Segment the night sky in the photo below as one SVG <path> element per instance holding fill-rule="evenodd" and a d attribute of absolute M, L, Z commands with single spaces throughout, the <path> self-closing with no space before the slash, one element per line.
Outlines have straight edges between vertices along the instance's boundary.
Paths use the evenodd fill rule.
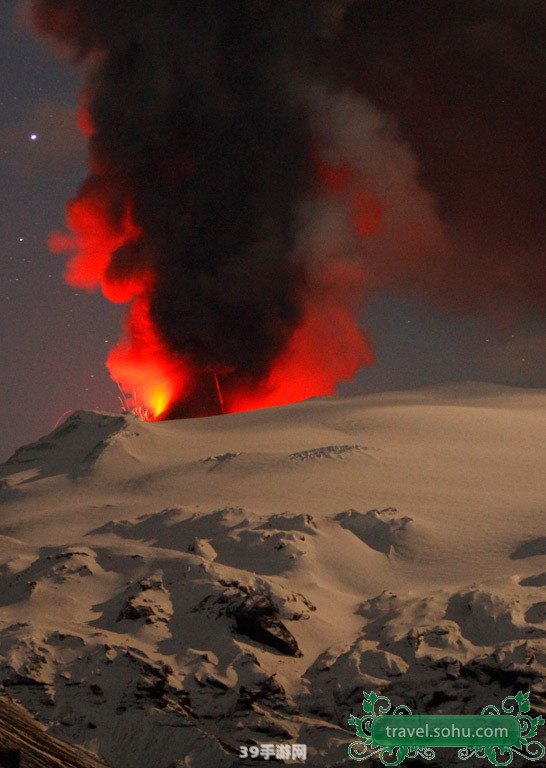
<path fill-rule="evenodd" d="M 16 0 L 0 0 L 0 235 L 3 251 L 0 259 L 2 390 L 0 458 L 6 458 L 15 448 L 51 430 L 63 413 L 76 409 L 119 410 L 118 392 L 103 364 L 109 348 L 118 338 L 123 307 L 68 286 L 63 281 L 64 257 L 49 253 L 46 240 L 53 230 L 63 230 L 65 202 L 74 195 L 86 172 L 86 145 L 74 124 L 81 78 L 66 64 L 55 59 L 47 45 L 15 18 Z M 375 365 L 361 370 L 355 381 L 339 390 L 351 394 L 407 388 L 448 381 L 479 380 L 529 387 L 545 386 L 546 332 L 543 318 L 536 307 L 541 303 L 527 299 L 505 314 L 473 300 L 467 307 L 425 298 L 419 290 L 413 292 L 394 284 L 368 298 L 360 314 L 376 355 Z M 537 135 L 545 104 L 528 100 L 523 106 L 508 88 L 500 113 L 503 134 L 498 153 L 506 158 L 506 174 L 500 179 L 498 166 L 489 162 L 489 178 L 479 166 L 473 176 L 469 169 L 476 165 L 472 153 L 484 153 L 492 130 L 501 130 L 493 121 L 481 123 L 465 113 L 460 126 L 452 126 L 451 144 L 446 140 L 442 157 L 431 152 L 430 139 L 397 91 L 403 80 L 396 75 L 396 59 L 389 76 L 372 76 L 363 86 L 374 103 L 394 116 L 420 164 L 422 185 L 431 193 L 443 218 L 469 242 L 468 249 L 487 249 L 487 259 L 494 259 L 495 249 L 509 251 L 519 237 L 522 251 L 533 251 L 535 260 L 544 262 L 544 157 L 536 155 L 540 148 L 531 134 L 522 135 L 522 109 L 525 125 L 536 119 Z M 371 57 L 375 66 L 390 59 L 379 13 L 372 21 L 378 25 L 377 43 L 361 53 Z M 502 70 L 482 66 L 476 100 L 486 92 L 494 95 Z M 460 166 L 454 148 L 469 144 L 468 168 Z M 545 99 L 534 68 L 531 79 L 527 71 L 519 74 Z M 456 183 L 448 182 L 462 167 L 466 204 Z M 534 39 L 524 40 L 529 50 L 540 51 L 540 22 Z M 438 111 L 438 130 L 445 129 L 446 109 Z M 532 259 L 517 255 L 517 266 L 524 271 Z M 538 54 L 529 62 L 540 70 L 543 61 Z M 489 230 L 498 232 L 499 241 L 482 235 Z M 352 29 L 371 20 L 351 19 Z M 494 197 L 499 188 L 507 209 Z M 347 63 L 348 78 L 356 77 Z M 543 293 L 545 287 L 538 282 L 536 290 Z M 431 81 L 431 94 L 439 86 Z"/>

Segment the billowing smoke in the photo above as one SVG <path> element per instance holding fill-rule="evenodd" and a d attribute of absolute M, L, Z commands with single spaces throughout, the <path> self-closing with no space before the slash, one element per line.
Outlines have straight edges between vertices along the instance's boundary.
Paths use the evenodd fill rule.
<path fill-rule="evenodd" d="M 492 312 L 506 321 L 523 312 L 543 314 L 546 307 L 546 165 L 546 4 L 541 0 L 422 0 L 395 2 L 388 0 L 363 0 L 350 5 L 333 44 L 330 60 L 338 84 L 364 96 L 396 120 L 401 138 L 409 143 L 418 163 L 420 184 L 433 195 L 437 211 L 452 242 L 452 249 L 439 252 L 431 263 L 424 263 L 419 275 L 401 258 L 397 272 L 388 274 L 390 281 L 400 289 L 414 291 L 417 285 L 440 306 L 450 310 Z"/>
<path fill-rule="evenodd" d="M 109 358 L 108 367 L 131 406 L 155 417 L 194 415 L 291 402 L 308 396 L 333 393 L 338 382 L 349 378 L 373 356 L 356 320 L 363 297 L 385 287 L 418 291 L 449 308 L 475 308 L 489 289 L 496 299 L 535 301 L 537 246 L 500 249 L 494 260 L 472 225 L 456 227 L 458 214 L 468 223 L 454 192 L 458 183 L 432 171 L 457 145 L 452 137 L 459 129 L 445 103 L 425 111 L 419 109 L 419 83 L 425 99 L 445 99 L 441 65 L 429 94 L 427 75 L 436 55 L 446 68 L 453 55 L 448 43 L 438 51 L 438 40 L 449 39 L 436 5 L 419 0 L 408 15 L 387 1 L 221 0 L 160 0 L 138 3 L 121 0 L 31 0 L 33 20 L 40 31 L 54 38 L 86 74 L 79 124 L 89 137 L 91 172 L 67 210 L 71 237 L 52 237 L 53 248 L 76 251 L 66 271 L 69 283 L 91 289 L 100 287 L 109 300 L 130 303 L 124 336 Z M 464 0 L 461 13 L 479 14 L 460 60 L 472 59 L 480 36 L 479 0 Z M 461 110 L 460 136 L 470 155 L 478 154 Z M 458 39 L 466 25 L 447 14 Z M 460 83 L 451 70 L 443 73 L 445 87 Z M 505 23 L 516 30 L 522 19 L 515 13 Z M 497 12 L 504 19 L 511 5 L 501 2 Z M 463 163 L 459 186 L 470 185 Z M 468 197 L 480 197 L 477 179 Z M 421 178 L 415 151 L 428 175 Z M 492 206 L 496 194 L 485 185 Z M 433 52 L 423 58 L 428 42 Z"/>

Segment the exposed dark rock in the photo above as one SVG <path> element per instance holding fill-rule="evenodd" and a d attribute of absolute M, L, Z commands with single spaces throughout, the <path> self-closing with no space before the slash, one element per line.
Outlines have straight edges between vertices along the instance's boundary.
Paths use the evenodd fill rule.
<path fill-rule="evenodd" d="M 226 610 L 226 614 L 235 620 L 235 628 L 237 632 L 248 637 L 253 640 L 273 648 L 288 656 L 298 657 L 303 655 L 295 639 L 280 619 L 278 611 L 269 597 L 265 595 L 249 595 L 243 601 L 229 606 Z"/>
<path fill-rule="evenodd" d="M 267 702 L 273 709 L 287 708 L 287 702 L 286 693 L 284 689 L 277 681 L 273 675 L 259 684 L 253 687 L 241 686 L 237 703 L 237 707 L 243 710 L 250 710 L 255 702 Z"/>
<path fill-rule="evenodd" d="M 2 684 L 6 687 L 11 687 L 20 686 L 41 688 L 45 689 L 46 685 L 43 681 L 33 678 L 27 675 L 21 674 L 13 671 L 9 677 L 2 680 Z"/>
<path fill-rule="evenodd" d="M 150 590 L 165 591 L 162 579 L 157 577 L 150 577 L 142 579 L 137 583 L 143 592 Z"/>
<path fill-rule="evenodd" d="M 125 620 L 135 621 L 141 619 L 147 619 L 155 615 L 152 607 L 148 605 L 135 605 L 132 601 L 128 601 L 122 608 L 116 620 L 118 622 Z"/>
<path fill-rule="evenodd" d="M 212 687 L 220 690 L 225 691 L 229 690 L 229 686 L 219 679 L 215 677 L 209 675 L 206 679 L 206 684 Z"/>
<path fill-rule="evenodd" d="M 321 459 L 330 459 L 336 457 L 342 456 L 345 454 L 355 452 L 361 452 L 366 450 L 363 446 L 357 445 L 330 445 L 298 452 L 289 455 L 289 459 L 293 461 L 305 461 Z"/>
<path fill-rule="evenodd" d="M 540 677 L 540 673 L 536 669 L 519 667 L 513 668 L 504 668 L 491 664 L 486 661 L 474 660 L 461 667 L 461 676 L 474 679 L 483 685 L 490 685 L 494 682 L 498 683 L 503 689 L 511 689 L 514 694 L 519 690 L 523 690 L 529 687 L 530 681 L 536 680 Z"/>
<path fill-rule="evenodd" d="M 459 696 L 457 695 L 449 694 L 442 690 L 435 690 L 432 694 L 429 700 L 425 702 L 425 709 L 427 712 L 433 710 L 437 707 L 445 703 L 453 701 L 459 701 Z"/>

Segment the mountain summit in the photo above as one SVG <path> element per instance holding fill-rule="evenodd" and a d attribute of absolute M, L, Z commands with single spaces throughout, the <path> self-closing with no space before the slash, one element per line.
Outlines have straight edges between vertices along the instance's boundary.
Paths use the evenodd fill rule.
<path fill-rule="evenodd" d="M 345 764 L 353 735 L 347 725 L 349 714 L 361 712 L 362 690 L 377 690 L 421 713 L 471 713 L 517 690 L 530 691 L 533 711 L 545 711 L 546 616 L 544 598 L 546 555 L 541 502 L 544 490 L 543 443 L 546 392 L 479 385 L 456 386 L 347 399 L 321 399 L 283 408 L 183 421 L 142 423 L 134 416 L 77 412 L 46 437 L 16 452 L 0 469 L 0 685 L 4 692 L 37 714 L 50 735 L 81 746 L 114 768 L 231 767 L 243 765 L 239 748 L 259 744 L 307 744 L 308 759 L 319 768 Z"/>

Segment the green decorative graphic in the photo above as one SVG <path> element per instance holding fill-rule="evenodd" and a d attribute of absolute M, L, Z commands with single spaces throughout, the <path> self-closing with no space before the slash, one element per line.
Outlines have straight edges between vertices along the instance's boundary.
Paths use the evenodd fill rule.
<path fill-rule="evenodd" d="M 509 766 L 517 755 L 529 761 L 539 761 L 546 754 L 546 747 L 536 739 L 538 727 L 545 724 L 543 716 L 533 718 L 528 715 L 530 710 L 529 693 L 519 692 L 502 700 L 502 711 L 490 704 L 478 715 L 447 716 L 443 715 L 414 715 L 407 705 L 400 705 L 393 709 L 388 697 L 372 692 L 364 692 L 362 706 L 364 713 L 363 717 L 349 716 L 348 724 L 353 727 L 360 740 L 352 742 L 348 749 L 349 757 L 356 761 L 363 761 L 377 756 L 385 766 L 397 766 L 408 760 L 419 757 L 430 762 L 437 756 L 432 746 L 459 746 L 457 755 L 460 760 L 483 759 L 495 766 Z M 406 742 L 410 739 L 414 742 L 411 747 Z M 398 742 L 396 734 L 401 734 Z"/>

